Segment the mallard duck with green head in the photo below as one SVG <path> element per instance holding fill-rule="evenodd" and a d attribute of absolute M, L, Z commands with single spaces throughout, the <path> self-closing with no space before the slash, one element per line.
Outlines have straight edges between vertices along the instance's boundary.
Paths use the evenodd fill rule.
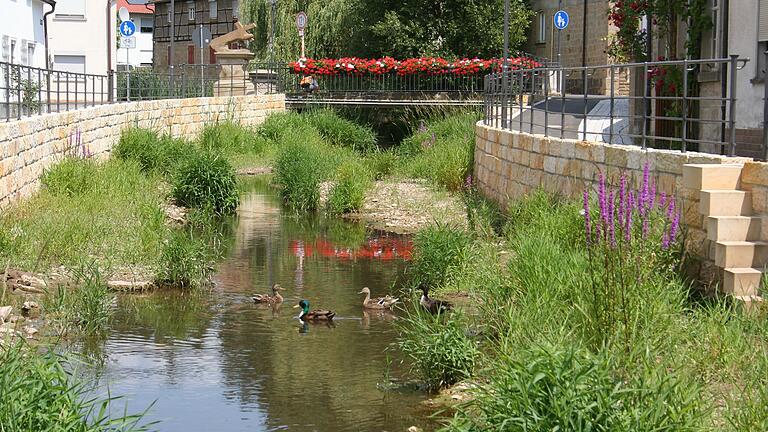
<path fill-rule="evenodd" d="M 278 304 L 283 303 L 284 299 L 279 292 L 285 290 L 277 283 L 272 286 L 272 295 L 264 294 L 257 294 L 252 297 L 252 300 L 257 303 L 266 304 Z"/>
<path fill-rule="evenodd" d="M 293 308 L 302 308 L 297 318 L 303 321 L 331 321 L 336 314 L 332 311 L 328 310 L 316 310 L 310 311 L 309 306 L 309 301 L 301 299 L 297 305 L 293 306 Z"/>

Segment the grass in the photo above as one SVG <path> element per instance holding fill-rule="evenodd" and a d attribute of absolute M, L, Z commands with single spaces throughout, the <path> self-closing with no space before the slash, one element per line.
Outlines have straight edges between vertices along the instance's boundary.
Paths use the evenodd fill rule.
<path fill-rule="evenodd" d="M 438 351 L 435 333 L 459 335 L 475 334 L 472 366 L 464 368 L 458 379 L 476 381 L 473 400 L 457 407 L 456 415 L 444 428 L 450 431 L 522 430 L 617 431 L 736 431 L 763 430 L 768 422 L 767 400 L 768 334 L 765 313 L 745 314 L 731 302 L 721 299 L 701 303 L 690 295 L 690 283 L 678 274 L 680 255 L 673 251 L 637 248 L 619 271 L 614 263 L 595 262 L 586 247 L 581 204 L 538 193 L 513 203 L 503 217 L 476 197 L 467 201 L 469 212 L 476 218 L 475 227 L 465 231 L 438 225 L 424 230 L 416 235 L 413 261 L 408 268 L 412 279 L 428 280 L 440 292 L 467 292 L 472 300 L 455 322 L 436 320 L 435 327 L 404 320 L 398 344 L 414 366 L 414 374 L 429 387 L 444 386 L 450 381 L 433 378 L 453 368 L 452 356 L 427 353 L 427 345 Z M 603 281 L 608 276 L 619 287 L 619 276 L 638 282 L 623 285 L 626 294 L 594 295 L 592 277 Z M 655 244 L 657 233 L 652 223 L 647 244 Z"/>
<path fill-rule="evenodd" d="M 187 207 L 205 209 L 217 214 L 229 214 L 235 211 L 239 203 L 239 198 L 235 173 L 232 167 L 225 158 L 213 152 L 205 151 L 188 156 L 184 162 L 180 165 L 172 180 L 173 184 L 172 194 L 178 204 Z"/>
<path fill-rule="evenodd" d="M 0 349 L 0 386 L 3 390 L 0 394 L 0 431 L 6 432 L 37 431 L 75 431 L 79 432 L 138 431 L 148 430 L 149 425 L 141 425 L 142 414 L 132 415 L 112 416 L 110 406 L 114 406 L 118 399 L 110 396 L 102 399 L 91 397 L 91 390 L 85 382 L 80 382 L 71 375 L 72 362 L 52 351 L 37 353 L 22 343 L 17 343 L 8 347 Z"/>
<path fill-rule="evenodd" d="M 366 165 L 357 161 L 351 161 L 340 166 L 335 177 L 335 184 L 330 190 L 327 204 L 329 212 L 333 214 L 340 214 L 354 212 L 360 210 L 363 206 L 366 192 L 371 186 L 371 174 Z"/>

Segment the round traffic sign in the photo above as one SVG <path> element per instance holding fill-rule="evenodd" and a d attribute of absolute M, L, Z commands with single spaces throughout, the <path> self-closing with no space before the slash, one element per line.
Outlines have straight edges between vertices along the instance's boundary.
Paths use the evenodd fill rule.
<path fill-rule="evenodd" d="M 130 14 L 127 8 L 123 6 L 124 7 L 120 7 L 118 14 L 120 21 L 129 21 L 130 19 Z"/>
<path fill-rule="evenodd" d="M 296 19 L 296 23 L 298 30 L 302 30 L 306 27 L 307 21 L 307 17 L 306 13 L 302 11 L 297 14 Z"/>
<path fill-rule="evenodd" d="M 133 36 L 136 30 L 135 24 L 131 21 L 122 21 L 119 26 L 120 34 L 125 37 L 129 37 Z"/>
<path fill-rule="evenodd" d="M 202 49 L 209 44 L 212 39 L 212 35 L 210 31 L 207 27 L 200 26 L 200 27 L 194 30 L 192 34 L 192 38 L 193 42 L 197 47 Z"/>
<path fill-rule="evenodd" d="M 561 11 L 556 12 L 554 16 L 554 26 L 560 30 L 564 30 L 568 26 L 570 18 L 567 12 L 563 10 L 559 10 Z"/>

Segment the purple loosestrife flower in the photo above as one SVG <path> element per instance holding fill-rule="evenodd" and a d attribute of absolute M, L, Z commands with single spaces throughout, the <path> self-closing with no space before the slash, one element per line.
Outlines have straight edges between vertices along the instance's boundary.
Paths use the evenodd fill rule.
<path fill-rule="evenodd" d="M 618 218 L 620 227 L 623 227 L 625 216 L 625 212 L 627 204 L 627 178 L 624 173 L 621 177 L 619 195 L 618 199 L 619 201 Z"/>
<path fill-rule="evenodd" d="M 671 220 L 675 211 L 675 202 L 674 200 L 671 196 L 669 199 L 668 206 L 666 214 L 667 219 Z"/>
<path fill-rule="evenodd" d="M 666 206 L 667 197 L 665 192 L 661 192 L 660 196 L 659 205 L 659 210 L 661 210 L 663 211 Z"/>
<path fill-rule="evenodd" d="M 615 212 L 614 214 L 615 206 L 615 198 L 614 191 L 609 192 L 608 205 L 608 211 L 609 215 L 608 220 L 608 237 L 612 248 L 615 248 L 616 244 L 615 237 Z"/>
<path fill-rule="evenodd" d="M 465 180 L 464 187 L 468 190 L 470 190 L 472 188 L 473 184 L 473 178 L 471 174 L 468 174 Z"/>
<path fill-rule="evenodd" d="M 654 209 L 656 202 L 656 198 L 657 186 L 655 182 L 651 182 L 650 197 L 650 201 L 648 206 L 648 210 L 649 212 Z"/>
<path fill-rule="evenodd" d="M 641 188 L 640 201 L 641 214 L 644 214 L 644 209 L 647 209 L 647 205 L 649 201 L 649 175 L 650 173 L 649 168 L 649 164 L 650 163 L 646 162 L 643 168 L 643 175 Z"/>
<path fill-rule="evenodd" d="M 606 179 L 601 172 L 598 176 L 598 201 L 600 213 L 600 217 L 603 223 L 607 224 L 607 207 L 606 184 Z"/>
<path fill-rule="evenodd" d="M 667 232 L 664 232 L 662 236 L 662 243 L 661 245 L 663 250 L 668 250 L 670 245 L 670 243 L 669 236 Z"/>
<path fill-rule="evenodd" d="M 679 212 L 676 212 L 674 217 L 671 223 L 669 233 L 669 237 L 670 243 L 673 243 L 676 239 L 679 227 L 680 217 L 681 219 L 681 211 L 677 211 Z"/>
<path fill-rule="evenodd" d="M 585 221 L 585 229 L 586 241 L 588 247 L 591 243 L 591 221 L 590 217 L 589 196 L 589 190 L 585 188 L 583 195 L 583 209 Z"/>
<path fill-rule="evenodd" d="M 632 223 L 632 217 L 635 200 L 635 196 L 633 192 L 630 192 L 628 196 L 628 204 L 626 208 L 625 223 L 624 231 L 625 235 L 625 239 L 628 243 L 631 239 Z"/>

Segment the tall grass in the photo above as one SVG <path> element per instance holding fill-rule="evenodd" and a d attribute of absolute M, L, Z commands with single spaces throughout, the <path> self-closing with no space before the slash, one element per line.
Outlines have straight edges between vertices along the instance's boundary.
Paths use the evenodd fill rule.
<path fill-rule="evenodd" d="M 148 424 L 141 425 L 142 414 L 113 416 L 111 408 L 119 399 L 111 396 L 103 399 L 91 397 L 91 390 L 85 382 L 81 382 L 71 375 L 67 360 L 51 351 L 40 354 L 27 347 L 22 343 L 18 343 L 0 349 L 0 431 L 6 432 L 37 431 L 72 431 L 83 432 L 136 431 L 150 430 Z"/>
<path fill-rule="evenodd" d="M 200 147 L 205 150 L 211 152 L 215 152 L 227 155 L 248 153 L 259 154 L 263 152 L 267 144 L 266 139 L 255 132 L 252 128 L 244 126 L 235 122 L 227 120 L 228 121 L 213 122 L 205 125 L 200 133 L 199 138 Z"/>
<path fill-rule="evenodd" d="M 311 127 L 315 128 L 326 141 L 335 146 L 343 147 L 362 152 L 368 152 L 376 149 L 376 135 L 374 131 L 367 126 L 363 126 L 341 117 L 335 111 L 328 109 L 315 109 L 308 112 L 303 116 Z"/>
<path fill-rule="evenodd" d="M 356 161 L 351 161 L 340 166 L 335 177 L 335 183 L 329 193 L 328 201 L 327 205 L 329 210 L 332 214 L 339 214 L 352 212 L 360 210 L 363 206 L 366 191 L 371 187 L 371 175 L 367 168 L 363 163 Z"/>
<path fill-rule="evenodd" d="M 173 196 L 179 204 L 187 207 L 208 209 L 218 214 L 227 214 L 235 211 L 239 203 L 239 197 L 237 189 L 235 172 L 227 160 L 219 155 L 211 152 L 203 151 L 188 157 L 186 161 L 180 166 L 173 178 Z"/>
<path fill-rule="evenodd" d="M 459 228 L 441 224 L 435 224 L 418 231 L 414 239 L 414 254 L 410 268 L 413 285 L 423 284 L 431 288 L 439 288 L 449 280 L 461 267 L 466 260 L 471 241 L 469 234 Z"/>
<path fill-rule="evenodd" d="M 401 144 L 400 152 L 404 160 L 397 172 L 402 176 L 426 179 L 437 185 L 452 191 L 460 191 L 472 169 L 474 153 L 474 125 L 478 118 L 476 113 L 466 113 L 431 122 L 418 129 L 415 133 Z"/>
<path fill-rule="evenodd" d="M 397 321 L 396 326 L 400 334 L 395 346 L 409 359 L 411 372 L 427 389 L 434 390 L 456 383 L 473 375 L 480 353 L 475 341 L 468 337 L 464 327 L 465 323 L 462 314 L 454 313 L 447 316 L 433 316 L 423 311 L 420 305 L 414 303 L 408 310 L 405 317 Z"/>

